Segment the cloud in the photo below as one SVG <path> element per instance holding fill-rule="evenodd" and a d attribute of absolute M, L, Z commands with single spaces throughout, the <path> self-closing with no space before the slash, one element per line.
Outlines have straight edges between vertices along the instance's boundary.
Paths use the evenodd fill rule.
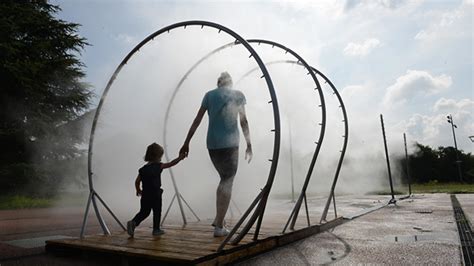
<path fill-rule="evenodd" d="M 434 76 L 426 71 L 414 70 L 408 70 L 406 74 L 397 78 L 395 83 L 387 88 L 383 101 L 384 105 L 388 105 L 398 103 L 404 103 L 408 99 L 417 96 L 425 96 L 439 93 L 450 87 L 452 83 L 452 78 L 446 74 L 442 74 L 438 76 Z"/>
<path fill-rule="evenodd" d="M 128 45 L 133 44 L 138 44 L 138 40 L 139 41 L 136 37 L 128 35 L 128 34 L 121 33 L 114 36 L 114 39 L 120 42 Z"/>
<path fill-rule="evenodd" d="M 345 4 L 345 10 L 348 11 L 352 9 L 356 8 L 360 6 L 381 7 L 391 9 L 395 9 L 403 5 L 406 1 L 400 0 L 369 0 L 371 1 L 365 0 L 347 0 Z"/>
<path fill-rule="evenodd" d="M 375 10 L 382 11 L 386 10 L 390 12 L 410 12 L 416 9 L 419 5 L 423 3 L 424 0 L 412 0 L 408 1 L 404 0 L 346 0 L 344 7 L 344 12 L 349 12 L 356 9 Z"/>
<path fill-rule="evenodd" d="M 344 49 L 344 54 L 350 56 L 354 56 L 363 57 L 367 55 L 374 49 L 380 46 L 381 46 L 381 42 L 378 39 L 374 38 L 369 38 L 371 39 L 367 39 L 361 43 L 357 43 L 351 42 L 347 44 L 347 45 Z"/>
<path fill-rule="evenodd" d="M 440 98 L 434 105 L 433 110 L 436 112 L 444 112 L 462 110 L 470 111 L 474 110 L 474 101 L 469 99 L 464 99 L 457 101 L 453 99 Z"/>
<path fill-rule="evenodd" d="M 472 1 L 463 1 L 459 6 L 454 9 L 444 12 L 433 15 L 432 21 L 426 28 L 422 29 L 415 35 L 414 39 L 418 41 L 439 41 L 440 39 L 447 38 L 469 36 L 472 34 L 470 30 L 464 30 L 469 27 L 468 25 L 472 22 L 468 18 L 465 23 L 462 18 L 471 17 L 472 19 Z M 472 23 L 471 26 L 472 29 Z"/>
<path fill-rule="evenodd" d="M 452 131 L 446 119 L 446 114 L 438 114 L 430 115 L 414 114 L 406 121 L 402 121 L 395 127 L 398 131 L 407 133 L 409 139 L 413 141 L 434 147 L 443 146 L 453 146 Z M 467 136 L 471 135 L 474 129 L 473 116 L 471 113 L 463 110 L 452 111 L 453 118 L 457 126 L 456 133 L 459 148 L 468 151 L 472 150 L 472 144 Z"/>

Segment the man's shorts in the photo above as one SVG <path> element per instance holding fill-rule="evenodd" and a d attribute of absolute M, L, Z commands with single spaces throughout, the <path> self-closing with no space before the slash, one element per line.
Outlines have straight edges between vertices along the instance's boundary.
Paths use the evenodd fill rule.
<path fill-rule="evenodd" d="M 212 162 L 219 174 L 221 179 L 225 180 L 226 179 L 234 177 L 236 173 L 238 165 L 239 149 L 238 147 L 231 147 L 233 148 L 213 149 L 208 150 Z"/>

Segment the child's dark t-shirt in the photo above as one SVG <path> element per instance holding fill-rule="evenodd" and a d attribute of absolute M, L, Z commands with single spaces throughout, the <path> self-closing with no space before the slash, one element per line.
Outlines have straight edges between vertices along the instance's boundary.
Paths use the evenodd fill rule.
<path fill-rule="evenodd" d="M 150 163 L 145 165 L 139 169 L 139 174 L 141 178 L 142 182 L 142 196 L 147 197 L 151 197 L 160 195 L 161 191 L 161 171 L 162 173 L 161 163 Z"/>

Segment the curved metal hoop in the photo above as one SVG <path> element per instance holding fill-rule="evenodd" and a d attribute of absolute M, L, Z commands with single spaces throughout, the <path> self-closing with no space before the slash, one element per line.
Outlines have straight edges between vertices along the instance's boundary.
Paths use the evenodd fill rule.
<path fill-rule="evenodd" d="M 338 179 L 344 158 L 347 147 L 349 130 L 348 125 L 348 119 L 344 103 L 340 94 L 332 82 L 321 72 L 317 69 L 311 66 L 312 71 L 313 71 L 323 78 L 325 83 L 329 84 L 334 94 L 337 98 L 340 105 L 341 111 L 343 116 L 344 130 L 344 135 L 342 136 L 344 139 L 342 148 L 340 151 L 341 154 L 339 158 L 336 170 L 331 187 L 330 194 L 328 198 L 319 223 L 326 221 L 328 211 L 331 200 L 335 200 L 334 192 Z M 288 60 L 274 60 L 276 61 L 266 62 L 266 66 L 284 63 L 301 65 L 301 63 L 296 61 Z M 253 68 L 242 76 L 236 83 L 236 85 L 244 78 L 257 70 L 257 68 Z M 337 216 L 336 210 L 335 212 L 336 216 Z"/>
<path fill-rule="evenodd" d="M 99 211 L 95 198 L 97 197 L 114 218 L 124 231 L 126 229 L 111 210 L 95 191 L 93 184 L 92 161 L 94 138 L 97 123 L 105 98 L 117 76 L 128 61 L 136 52 L 146 44 L 151 41 L 156 37 L 164 33 L 177 28 L 191 26 L 211 27 L 216 29 L 220 32 L 223 31 L 236 39 L 236 43 L 241 43 L 250 53 L 260 68 L 267 84 L 272 102 L 275 131 L 272 161 L 269 174 L 266 185 L 263 191 L 262 199 L 266 199 L 272 186 L 278 162 L 280 145 L 280 120 L 278 102 L 271 78 L 263 62 L 255 51 L 248 42 L 235 32 L 219 24 L 206 21 L 194 21 L 187 21 L 176 23 L 158 30 L 147 37 L 143 40 L 129 52 L 116 69 L 107 84 L 103 92 L 97 108 L 95 114 L 91 129 L 88 154 L 88 177 L 90 194 L 88 199 L 80 236 L 83 237 L 87 220 L 88 212 L 91 201 L 104 234 L 111 234 Z"/>
<path fill-rule="evenodd" d="M 265 44 L 270 45 L 281 49 L 295 57 L 299 63 L 305 67 L 315 83 L 319 96 L 322 110 L 322 118 L 320 135 L 317 144 L 305 181 L 302 191 L 296 203 L 290 218 L 294 218 L 292 225 L 293 227 L 304 198 L 306 203 L 306 192 L 322 142 L 324 137 L 326 121 L 326 110 L 324 96 L 319 82 L 312 68 L 308 65 L 302 57 L 292 50 L 278 43 L 272 41 L 259 39 L 251 39 L 246 42 L 252 43 Z M 251 228 L 258 216 L 258 220 L 254 235 L 254 240 L 257 239 L 262 221 L 268 195 L 270 188 L 266 189 L 264 187 L 264 193 L 259 205 L 249 221 L 232 243 L 237 244 Z M 190 74 L 196 68 L 207 59 L 216 53 L 226 48 L 239 44 L 239 42 L 233 42 L 217 48 L 210 52 L 199 60 L 187 71 L 178 84 L 173 93 L 172 98 L 169 103 L 166 115 L 163 135 L 166 136 L 166 124 L 168 120 L 169 112 L 174 98 L 184 81 Z M 227 243 L 243 221 L 246 216 L 244 215 L 236 225 L 221 246 L 220 249 Z M 310 224 L 308 214 L 308 225 Z M 251 208 L 253 208 L 253 204 L 252 202 Z"/>

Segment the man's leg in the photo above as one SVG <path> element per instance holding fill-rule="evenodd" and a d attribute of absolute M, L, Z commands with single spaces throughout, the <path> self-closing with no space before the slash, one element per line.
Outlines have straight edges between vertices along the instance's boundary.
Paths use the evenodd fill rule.
<path fill-rule="evenodd" d="M 218 172 L 221 179 L 216 192 L 216 216 L 213 225 L 221 229 L 224 225 L 223 222 L 229 206 L 231 198 L 232 192 L 233 181 L 237 171 L 238 163 L 238 147 L 235 148 L 231 148 L 216 150 L 210 150 L 210 156 L 213 163 L 215 167 Z"/>
<path fill-rule="evenodd" d="M 221 179 L 221 180 L 218 186 L 216 194 L 216 215 L 214 225 L 220 228 L 224 226 L 223 222 L 229 206 L 231 198 L 232 190 L 233 183 L 234 177 L 229 177 L 231 178 Z"/>

